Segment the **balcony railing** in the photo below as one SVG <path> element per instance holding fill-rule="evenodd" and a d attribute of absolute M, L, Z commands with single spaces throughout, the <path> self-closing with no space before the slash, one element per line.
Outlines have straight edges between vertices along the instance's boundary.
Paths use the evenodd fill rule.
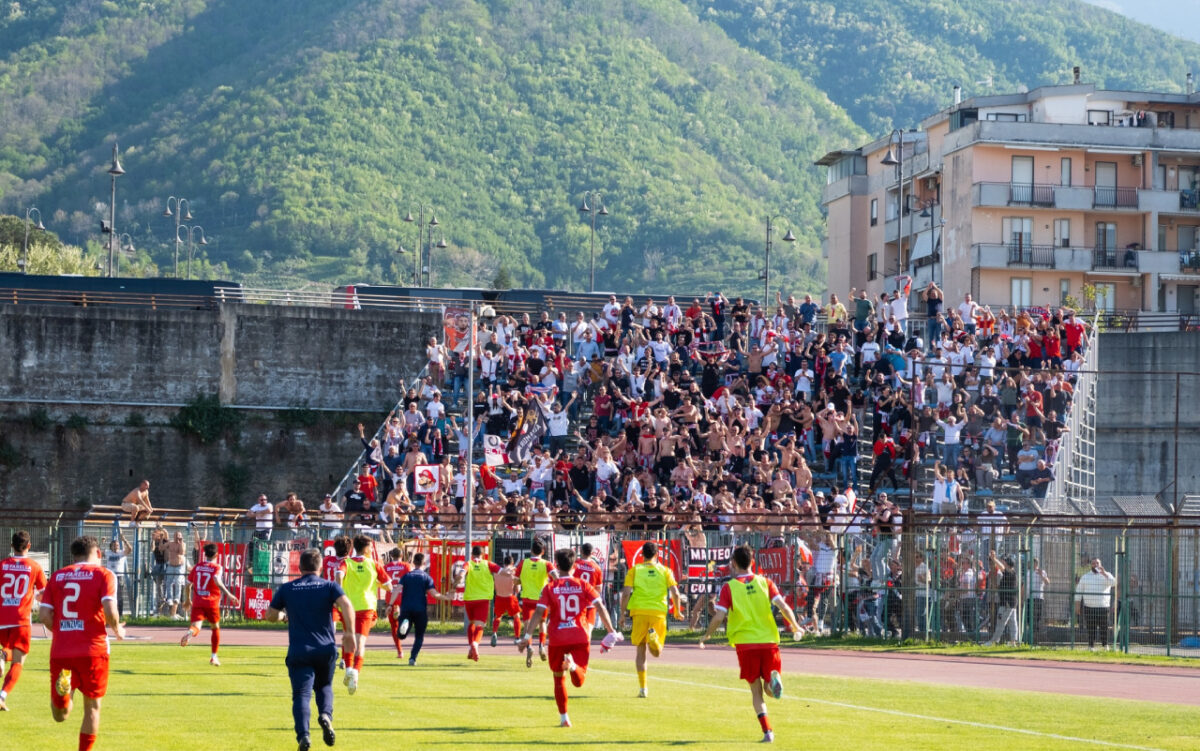
<path fill-rule="evenodd" d="M 1019 183 L 1014 182 L 1009 184 L 1009 205 L 1054 206 L 1055 202 L 1054 188 L 1057 186 L 1046 184 Z"/>
<path fill-rule="evenodd" d="M 1008 247 L 1008 266 L 1021 266 L 1051 268 L 1055 268 L 1055 247 L 1046 245 L 1010 245 Z"/>
<path fill-rule="evenodd" d="M 1179 205 L 1181 210 L 1192 211 L 1200 211 L 1200 190 L 1196 189 L 1179 190 Z"/>
<path fill-rule="evenodd" d="M 1200 251 L 1193 250 L 1187 251 L 1179 251 L 1180 269 L 1180 273 L 1200 274 Z"/>
<path fill-rule="evenodd" d="M 1098 248 L 1093 250 L 1092 269 L 1125 269 L 1138 270 L 1138 251 L 1134 249 L 1106 249 Z"/>
<path fill-rule="evenodd" d="M 1105 208 L 1137 208 L 1138 204 L 1137 188 L 1127 187 L 1104 187 L 1096 186 L 1094 190 L 1093 206 Z"/>

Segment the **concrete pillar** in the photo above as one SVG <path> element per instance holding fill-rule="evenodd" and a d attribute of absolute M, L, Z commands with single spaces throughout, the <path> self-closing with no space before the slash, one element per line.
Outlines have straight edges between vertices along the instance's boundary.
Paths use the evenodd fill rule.
<path fill-rule="evenodd" d="M 236 367 L 236 349 L 235 340 L 238 317 L 234 306 L 223 302 L 219 307 L 219 319 L 222 326 L 220 346 L 220 359 L 219 400 L 222 405 L 234 404 L 237 396 Z"/>

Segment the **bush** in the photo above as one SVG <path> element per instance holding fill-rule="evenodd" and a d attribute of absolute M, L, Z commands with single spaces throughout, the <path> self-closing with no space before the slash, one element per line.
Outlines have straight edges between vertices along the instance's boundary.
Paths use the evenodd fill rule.
<path fill-rule="evenodd" d="M 290 429 L 301 428 L 310 428 L 318 424 L 320 417 L 319 413 L 315 410 L 308 408 L 307 403 L 304 403 L 276 412 L 276 418 L 283 426 Z"/>
<path fill-rule="evenodd" d="M 203 443 L 211 443 L 228 434 L 235 434 L 241 424 L 241 415 L 235 410 L 220 405 L 219 397 L 215 395 L 198 395 L 178 412 L 170 421 L 171 426 L 183 432 L 193 434 Z"/>
<path fill-rule="evenodd" d="M 249 487 L 252 474 L 250 467 L 231 462 L 222 467 L 220 474 L 221 483 L 226 495 L 227 505 L 237 505 Z"/>
<path fill-rule="evenodd" d="M 45 430 L 51 426 L 52 421 L 46 409 L 39 407 L 30 412 L 26 417 L 26 421 L 31 428 L 35 430 Z"/>
<path fill-rule="evenodd" d="M 124 424 L 128 427 L 138 428 L 146 426 L 146 420 L 144 415 L 139 412 L 133 412 L 126 416 Z"/>
<path fill-rule="evenodd" d="M 84 430 L 88 425 L 88 419 L 83 415 L 76 413 L 72 413 L 68 418 L 65 424 L 67 428 L 75 430 Z"/>

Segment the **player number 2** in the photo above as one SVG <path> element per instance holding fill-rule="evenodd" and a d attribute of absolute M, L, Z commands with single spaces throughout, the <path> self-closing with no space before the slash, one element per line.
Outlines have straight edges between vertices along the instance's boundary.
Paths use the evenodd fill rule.
<path fill-rule="evenodd" d="M 79 614 L 73 607 L 81 595 L 81 584 L 74 582 L 70 582 L 63 585 L 64 590 L 68 593 L 63 598 L 61 611 L 61 617 L 69 619 L 79 619 Z"/>
<path fill-rule="evenodd" d="M 0 599 L 23 599 L 29 590 L 30 578 L 28 574 L 20 574 L 6 573 L 0 586 Z"/>
<path fill-rule="evenodd" d="M 558 595 L 559 609 L 566 618 L 573 618 L 579 615 L 581 611 L 580 600 L 579 596 L 575 594 Z"/>

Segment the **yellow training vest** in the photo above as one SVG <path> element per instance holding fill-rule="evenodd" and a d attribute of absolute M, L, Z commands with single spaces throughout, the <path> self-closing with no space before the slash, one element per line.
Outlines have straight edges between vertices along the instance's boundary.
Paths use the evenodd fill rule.
<path fill-rule="evenodd" d="M 542 591 L 549 578 L 547 563 L 544 559 L 536 558 L 526 558 L 522 565 L 520 578 L 522 599 L 533 600 L 539 599 Z"/>
<path fill-rule="evenodd" d="M 485 560 L 471 561 L 467 562 L 464 590 L 464 601 L 492 600 L 495 590 L 494 576 L 490 569 L 489 562 Z"/>
<path fill-rule="evenodd" d="M 774 619 L 767 581 L 764 577 L 756 575 L 749 581 L 741 581 L 732 578 L 728 583 L 732 602 L 727 618 L 727 635 L 731 645 L 760 644 L 779 644 L 779 633 Z"/>
<path fill-rule="evenodd" d="M 636 564 L 633 573 L 632 591 L 627 605 L 628 611 L 648 611 L 667 612 L 667 599 L 672 577 L 670 569 L 656 561 Z"/>
<path fill-rule="evenodd" d="M 346 561 L 346 567 L 342 586 L 355 611 L 375 610 L 378 599 L 376 563 L 371 559 L 367 558 L 357 561 L 349 557 Z"/>

